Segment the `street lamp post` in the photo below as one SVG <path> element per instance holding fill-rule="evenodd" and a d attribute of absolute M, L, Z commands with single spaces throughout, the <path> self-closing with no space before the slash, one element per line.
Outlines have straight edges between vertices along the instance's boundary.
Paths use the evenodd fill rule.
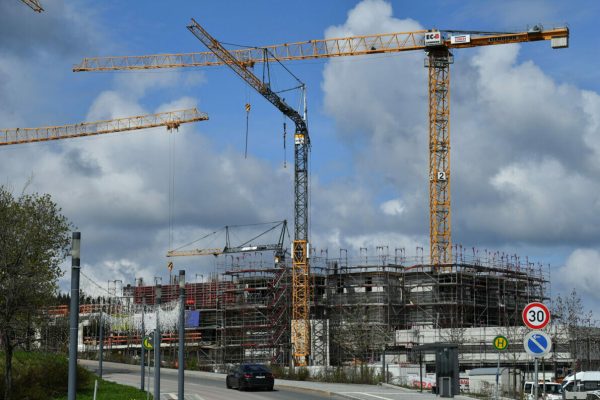
<path fill-rule="evenodd" d="M 180 269 L 179 274 L 179 281 L 180 303 L 179 328 L 179 348 L 178 373 L 178 399 L 184 399 L 184 349 L 185 327 L 185 271 Z"/>
<path fill-rule="evenodd" d="M 141 341 L 140 339 L 141 347 L 141 373 L 140 390 L 144 392 L 145 382 L 145 354 L 144 339 L 146 334 L 145 327 L 145 315 L 144 317 L 145 311 L 146 302 L 145 297 L 142 297 L 141 322 Z"/>
<path fill-rule="evenodd" d="M 71 278 L 70 320 L 69 349 L 68 382 L 68 400 L 76 400 L 77 369 L 78 332 L 79 314 L 79 303 L 80 271 L 80 248 L 81 232 L 73 232 L 72 237 L 72 244 L 71 255 L 72 259 Z"/>
<path fill-rule="evenodd" d="M 155 372 L 154 381 L 154 399 L 160 399 L 160 366 L 161 350 L 160 352 L 161 334 L 159 320 L 159 315 L 161 299 L 161 284 L 156 284 L 156 326 L 154 338 L 154 368 Z"/>

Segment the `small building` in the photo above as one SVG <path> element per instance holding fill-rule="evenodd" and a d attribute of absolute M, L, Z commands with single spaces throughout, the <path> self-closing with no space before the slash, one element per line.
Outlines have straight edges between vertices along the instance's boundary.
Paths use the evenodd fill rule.
<path fill-rule="evenodd" d="M 498 369 L 493 367 L 488 367 L 484 368 L 478 368 L 467 371 L 469 379 L 469 391 L 472 393 L 477 393 L 491 395 L 495 393 L 496 389 L 496 376 L 498 372 Z M 501 393 L 505 393 L 512 392 L 513 387 L 521 388 L 521 374 L 519 370 L 511 369 L 507 367 L 500 367 L 498 379 L 499 388 Z"/>

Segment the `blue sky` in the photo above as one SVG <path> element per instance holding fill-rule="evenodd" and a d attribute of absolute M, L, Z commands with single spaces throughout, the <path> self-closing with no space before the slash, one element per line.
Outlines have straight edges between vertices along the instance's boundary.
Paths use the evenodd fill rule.
<path fill-rule="evenodd" d="M 0 120 L 4 127 L 31 127 L 127 116 L 194 106 L 210 114 L 210 121 L 185 126 L 171 139 L 161 130 L 0 149 L 1 180 L 18 192 L 31 179 L 28 190 L 50 193 L 83 234 L 83 264 L 100 281 L 166 275 L 164 254 L 172 233 L 174 245 L 184 243 L 227 224 L 292 219 L 292 124 L 288 120 L 287 169 L 283 168 L 282 116 L 227 68 L 188 69 L 135 72 L 73 73 L 70 68 L 87 56 L 128 55 L 205 51 L 200 42 L 185 28 L 192 16 L 220 41 L 245 45 L 265 45 L 329 37 L 434 28 L 491 31 L 519 31 L 539 22 L 546 27 L 567 25 L 571 28 L 570 49 L 553 51 L 547 42 L 456 51 L 451 73 L 453 242 L 530 258 L 552 266 L 553 293 L 577 289 L 591 307 L 599 301 L 596 267 L 600 261 L 600 160 L 600 77 L 596 35 L 600 3 L 593 1 L 448 1 L 412 2 L 376 0 L 187 2 L 181 1 L 42 1 L 47 12 L 38 15 L 16 0 L 0 4 Z M 331 250 L 369 248 L 375 255 L 375 246 L 405 247 L 410 255 L 418 245 L 428 249 L 426 72 L 421 51 L 393 55 L 286 63 L 287 67 L 307 85 L 312 152 L 311 161 L 311 236 L 314 248 Z M 251 103 L 248 159 L 244 159 L 245 102 Z M 282 89 L 289 79 L 276 67 L 274 81 Z M 203 272 L 213 267 L 185 259 L 186 266 Z M 169 203 L 169 177 L 175 178 L 175 199 Z M 169 232 L 169 208 L 173 207 L 174 230 Z M 175 169 L 169 169 L 169 149 L 174 152 Z"/>

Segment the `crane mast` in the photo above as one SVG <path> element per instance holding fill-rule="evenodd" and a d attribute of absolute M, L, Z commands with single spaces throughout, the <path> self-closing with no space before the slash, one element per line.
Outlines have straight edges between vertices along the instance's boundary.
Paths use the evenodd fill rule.
<path fill-rule="evenodd" d="M 164 126 L 170 130 L 178 128 L 181 124 L 186 123 L 209 120 L 207 113 L 199 112 L 196 108 L 157 113 L 146 115 L 83 123 L 58 126 L 50 126 L 34 128 L 22 128 L 0 129 L 0 146 L 47 141 L 128 131 Z"/>
<path fill-rule="evenodd" d="M 284 101 L 248 69 L 249 64 L 242 62 L 226 49 L 200 25 L 193 18 L 188 28 L 222 63 L 228 66 L 287 117 L 295 123 L 294 144 L 294 238 L 292 246 L 292 319 L 291 332 L 292 350 L 296 366 L 302 366 L 307 365 L 310 352 L 310 270 L 308 253 L 309 249 L 308 232 L 308 159 L 310 143 L 307 125 L 304 117 Z"/>
<path fill-rule="evenodd" d="M 451 227 L 450 159 L 450 65 L 453 60 L 451 53 L 445 45 L 429 49 L 425 64 L 428 69 L 429 95 L 429 176 L 430 244 L 430 251 L 431 263 L 438 266 L 452 262 Z"/>

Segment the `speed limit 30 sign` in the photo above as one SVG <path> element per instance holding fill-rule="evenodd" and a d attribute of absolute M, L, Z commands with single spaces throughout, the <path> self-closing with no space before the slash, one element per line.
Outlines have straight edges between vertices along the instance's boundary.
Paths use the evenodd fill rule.
<path fill-rule="evenodd" d="M 546 305 L 540 302 L 532 302 L 527 305 L 524 309 L 522 313 L 522 318 L 525 325 L 530 328 L 536 330 L 543 329 L 550 321 L 550 314 L 549 310 Z"/>

